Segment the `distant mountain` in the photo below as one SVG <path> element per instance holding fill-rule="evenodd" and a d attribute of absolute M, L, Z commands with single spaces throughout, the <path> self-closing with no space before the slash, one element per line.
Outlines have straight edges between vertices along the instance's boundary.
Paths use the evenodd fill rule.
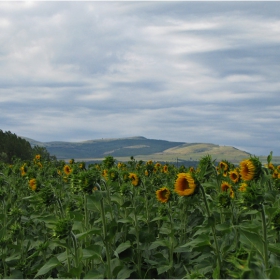
<path fill-rule="evenodd" d="M 55 155 L 59 159 L 69 159 L 73 158 L 77 160 L 91 161 L 97 159 L 101 160 L 110 155 L 117 159 L 127 161 L 132 155 L 137 159 L 148 160 L 150 159 L 158 161 L 197 161 L 203 156 L 209 154 L 213 156 L 213 159 L 221 160 L 226 159 L 234 163 L 250 156 L 250 154 L 230 146 L 222 146 L 206 143 L 195 143 L 175 142 L 163 140 L 150 139 L 140 136 L 136 137 L 109 139 L 103 139 L 91 140 L 80 142 L 64 142 L 60 141 L 46 142 L 41 142 L 21 136 L 21 137 L 27 140 L 33 146 L 38 145 L 46 148 L 51 155 Z"/>

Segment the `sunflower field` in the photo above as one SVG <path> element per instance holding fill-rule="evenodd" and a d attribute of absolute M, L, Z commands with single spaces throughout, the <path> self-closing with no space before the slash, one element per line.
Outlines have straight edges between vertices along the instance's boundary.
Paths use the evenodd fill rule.
<path fill-rule="evenodd" d="M 118 162 L 111 156 L 106 157 L 100 164 L 91 164 L 86 166 L 84 162 L 48 160 L 43 160 L 39 154 L 31 161 L 14 160 L 12 165 L 0 161 L 0 279 L 43 278 L 102 279 L 225 279 L 280 278 L 280 167 L 272 164 L 272 152 L 267 158 L 267 164 L 263 165 L 256 156 L 242 160 L 237 167 L 226 160 L 217 163 L 209 155 L 201 158 L 197 168 L 182 166 L 178 168 L 173 165 L 150 161 L 136 161 L 133 157 L 126 163 Z"/>

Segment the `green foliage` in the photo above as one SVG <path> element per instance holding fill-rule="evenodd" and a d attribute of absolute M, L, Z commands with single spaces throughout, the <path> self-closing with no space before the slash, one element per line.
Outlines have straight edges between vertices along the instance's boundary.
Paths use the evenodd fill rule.
<path fill-rule="evenodd" d="M 32 148 L 29 142 L 23 138 L 19 137 L 15 134 L 13 134 L 9 131 L 4 133 L 1 129 L 0 131 L 0 161 L 2 161 L 6 163 L 12 164 L 15 159 L 18 158 L 22 160 L 32 160 L 37 154 L 41 155 L 42 160 L 56 160 L 56 157 L 51 157 L 49 153 L 45 147 L 42 147 L 36 146 Z"/>
<path fill-rule="evenodd" d="M 201 279 L 218 279 L 279 278 L 280 272 L 280 196 L 277 173 L 278 167 L 273 170 L 260 166 L 261 172 L 266 171 L 265 175 L 256 180 L 234 183 L 228 174 L 208 155 L 202 158 L 197 169 L 182 167 L 178 168 L 173 165 L 138 161 L 132 157 L 129 163 L 117 163 L 112 156 L 108 156 L 99 164 L 94 164 L 87 167 L 73 159 L 67 166 L 71 172 L 64 172 L 65 162 L 53 161 L 41 152 L 40 156 L 27 160 L 17 159 L 12 166 L 0 161 L 0 278 L 27 279 L 41 278 L 88 279 Z M 180 196 L 176 193 L 177 182 L 180 188 L 188 188 L 188 183 L 195 187 L 195 192 L 190 195 Z M 165 201 L 164 192 L 157 192 L 162 188 L 167 188 L 171 194 Z M 221 187 L 222 182 L 230 183 L 231 189 L 224 191 Z M 236 168 L 224 159 L 230 170 Z M 136 174 L 140 184 L 134 183 Z M 240 190 L 240 183 L 247 185 Z"/>

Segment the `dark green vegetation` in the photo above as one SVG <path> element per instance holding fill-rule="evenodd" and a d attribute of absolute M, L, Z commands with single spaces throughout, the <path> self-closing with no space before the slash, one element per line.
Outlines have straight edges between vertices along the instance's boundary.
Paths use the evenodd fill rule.
<path fill-rule="evenodd" d="M 126 163 L 116 161 L 113 157 L 108 156 L 99 164 L 93 164 L 86 167 L 83 162 L 46 161 L 37 155 L 31 160 L 23 161 L 17 159 L 11 164 L 0 162 L 0 279 L 209 279 L 280 279 L 280 167 L 272 163 L 272 152 L 267 158 L 267 165 L 263 167 L 257 158 L 251 157 L 241 162 L 238 168 L 226 160 L 218 163 L 209 156 L 202 157 L 196 169 L 157 163 L 131 160 Z"/>
<path fill-rule="evenodd" d="M 35 154 L 40 154 L 43 159 L 48 160 L 51 158 L 48 152 L 45 147 L 34 146 L 33 148 L 27 140 L 17 136 L 17 135 L 10 132 L 11 131 L 5 132 L 4 133 L 1 129 L 0 132 L 0 161 L 2 161 L 6 163 L 12 163 L 13 159 L 18 158 L 22 160 L 29 160 L 33 158 Z"/>

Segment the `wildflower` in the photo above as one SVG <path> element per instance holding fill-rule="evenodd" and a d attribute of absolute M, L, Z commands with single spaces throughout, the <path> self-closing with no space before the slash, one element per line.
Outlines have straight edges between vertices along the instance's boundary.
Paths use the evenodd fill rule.
<path fill-rule="evenodd" d="M 26 163 L 25 163 L 20 167 L 21 175 L 21 176 L 25 176 L 27 171 Z"/>
<path fill-rule="evenodd" d="M 72 169 L 69 165 L 65 165 L 63 169 L 65 174 L 68 175 L 70 175 L 72 173 Z"/>
<path fill-rule="evenodd" d="M 223 161 L 221 161 L 218 166 L 219 168 L 220 169 L 224 171 L 228 171 L 229 166 L 228 166 L 227 162 Z"/>
<path fill-rule="evenodd" d="M 37 187 L 37 183 L 36 179 L 32 178 L 34 179 L 29 180 L 29 185 L 32 190 L 32 191 L 36 191 Z"/>
<path fill-rule="evenodd" d="M 254 158 L 247 159 L 240 162 L 240 172 L 241 178 L 245 181 L 250 181 L 254 179 L 258 179 L 261 173 L 261 163 L 258 159 L 254 157 Z"/>
<path fill-rule="evenodd" d="M 227 192 L 229 189 L 230 197 L 233 198 L 234 198 L 234 193 L 231 185 L 227 182 L 223 181 L 221 185 L 221 188 L 222 192 Z"/>
<path fill-rule="evenodd" d="M 231 185 L 227 182 L 223 181 L 221 185 L 221 188 L 222 192 L 227 192 L 227 190 L 231 188 Z"/>
<path fill-rule="evenodd" d="M 40 160 L 41 159 L 41 155 L 39 154 L 38 153 L 35 157 L 36 160 Z"/>
<path fill-rule="evenodd" d="M 140 179 L 137 174 L 133 173 L 129 173 L 129 178 L 134 186 L 138 186 L 140 183 Z"/>
<path fill-rule="evenodd" d="M 105 179 L 106 181 L 108 178 L 108 170 L 104 169 L 102 172 L 102 175 Z"/>
<path fill-rule="evenodd" d="M 241 183 L 241 184 L 238 190 L 241 192 L 245 192 L 248 185 L 245 183 Z"/>
<path fill-rule="evenodd" d="M 168 173 L 168 166 L 166 165 L 164 165 L 162 169 L 163 174 L 164 173 Z"/>
<path fill-rule="evenodd" d="M 277 170 L 275 169 L 272 174 L 272 176 L 274 179 L 278 178 L 279 174 Z"/>
<path fill-rule="evenodd" d="M 109 177 L 112 181 L 116 181 L 118 179 L 118 175 L 119 175 L 117 171 L 117 170 L 112 169 L 110 170 L 109 171 Z"/>
<path fill-rule="evenodd" d="M 195 173 L 195 171 L 194 167 L 190 167 L 189 170 L 190 173 Z"/>
<path fill-rule="evenodd" d="M 177 179 L 175 183 L 175 191 L 178 195 L 183 196 L 188 196 L 193 194 L 197 186 L 194 179 L 190 173 L 179 173 Z"/>
<path fill-rule="evenodd" d="M 170 195 L 171 194 L 169 189 L 165 187 L 162 188 L 156 191 L 156 196 L 159 202 L 160 201 L 161 203 L 165 203 L 168 202 Z"/>
<path fill-rule="evenodd" d="M 161 167 L 161 164 L 157 162 L 155 165 L 155 169 L 156 167 L 157 169 Z"/>
<path fill-rule="evenodd" d="M 235 183 L 239 183 L 238 182 L 240 178 L 240 176 L 237 170 L 236 169 L 234 170 L 229 172 L 229 176 L 231 180 Z"/>

